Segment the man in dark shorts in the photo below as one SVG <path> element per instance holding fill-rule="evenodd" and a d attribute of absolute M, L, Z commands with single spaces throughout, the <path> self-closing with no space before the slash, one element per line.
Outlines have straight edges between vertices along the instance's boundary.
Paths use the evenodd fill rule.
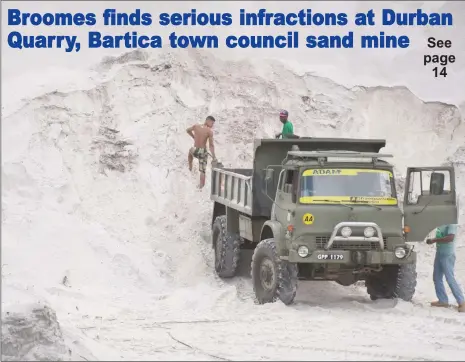
<path fill-rule="evenodd" d="M 200 182 L 199 188 L 203 188 L 205 184 L 205 175 L 208 157 L 207 147 L 206 149 L 207 140 L 209 143 L 209 147 L 211 155 L 214 161 L 216 161 L 214 146 L 213 133 L 212 128 L 215 120 L 212 116 L 208 116 L 203 124 L 197 124 L 190 127 L 186 130 L 189 135 L 194 139 L 194 147 L 190 148 L 188 156 L 188 162 L 190 172 L 192 170 L 193 162 L 194 157 L 199 160 Z"/>

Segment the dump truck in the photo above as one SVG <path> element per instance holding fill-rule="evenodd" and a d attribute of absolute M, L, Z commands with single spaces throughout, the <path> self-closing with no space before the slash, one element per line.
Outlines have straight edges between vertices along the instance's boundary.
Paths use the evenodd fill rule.
<path fill-rule="evenodd" d="M 410 301 L 415 293 L 417 256 L 414 250 L 415 242 L 422 242 L 432 230 L 441 225 L 457 223 L 458 213 L 454 166 L 407 167 L 403 207 L 399 204 L 393 165 L 384 159 L 394 156 L 380 153 L 387 141 L 380 139 L 309 138 L 302 137 L 297 139 L 258 139 L 254 141 L 253 169 L 212 168 L 210 197 L 213 202 L 212 229 L 212 245 L 215 257 L 214 269 L 220 278 L 231 278 L 235 276 L 242 249 L 252 249 L 251 277 L 254 293 L 259 304 L 280 300 L 287 305 L 292 303 L 296 295 L 298 280 L 334 281 L 345 287 L 363 280 L 371 300 L 397 298 Z"/>

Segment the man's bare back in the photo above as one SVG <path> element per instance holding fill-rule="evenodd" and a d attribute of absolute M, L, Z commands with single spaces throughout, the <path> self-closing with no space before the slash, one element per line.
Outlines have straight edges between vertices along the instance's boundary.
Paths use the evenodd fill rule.
<path fill-rule="evenodd" d="M 205 125 L 197 124 L 195 125 L 194 125 L 192 130 L 194 134 L 194 147 L 205 148 L 206 148 L 207 140 L 211 137 L 213 137 L 213 133 L 211 129 Z"/>

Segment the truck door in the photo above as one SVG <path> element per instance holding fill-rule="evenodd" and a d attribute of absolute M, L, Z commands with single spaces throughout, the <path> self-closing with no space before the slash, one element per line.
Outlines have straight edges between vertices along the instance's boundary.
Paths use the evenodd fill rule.
<path fill-rule="evenodd" d="M 407 168 L 407 174 L 404 197 L 404 227 L 407 241 L 423 241 L 431 231 L 437 227 L 447 224 L 458 224 L 458 211 L 457 198 L 455 186 L 455 172 L 454 167 L 437 167 L 411 167 Z"/>

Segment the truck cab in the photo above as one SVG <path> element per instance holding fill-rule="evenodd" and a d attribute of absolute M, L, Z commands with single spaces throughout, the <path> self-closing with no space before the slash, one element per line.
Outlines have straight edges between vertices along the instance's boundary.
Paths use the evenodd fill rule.
<path fill-rule="evenodd" d="M 390 254 L 373 254 L 365 252 L 390 250 L 393 245 L 403 244 L 402 213 L 398 205 L 392 165 L 378 158 L 391 155 L 332 152 L 307 152 L 291 151 L 283 164 L 279 179 L 271 220 L 275 220 L 284 225 L 286 232 L 283 239 L 287 244 L 279 246 L 280 258 L 297 263 L 320 263 L 324 261 L 338 264 L 349 262 L 354 258 L 363 256 L 369 264 L 376 255 L 380 257 L 380 261 L 387 262 Z M 403 263 L 415 257 L 415 253 L 406 253 L 402 259 Z M 350 250 L 359 250 L 365 253 L 352 254 Z"/>

